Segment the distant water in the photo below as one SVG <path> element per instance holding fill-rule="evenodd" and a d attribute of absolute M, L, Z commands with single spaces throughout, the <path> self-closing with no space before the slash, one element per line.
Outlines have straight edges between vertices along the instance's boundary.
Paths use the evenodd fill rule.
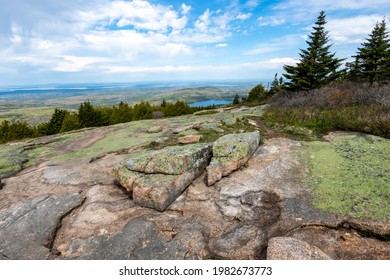
<path fill-rule="evenodd" d="M 15 101 L 24 101 L 28 100 L 35 101 L 44 101 L 54 99 L 60 99 L 78 97 L 86 97 L 90 95 L 108 95 L 112 94 L 141 95 L 147 94 L 150 95 L 167 91 L 186 88 L 211 87 L 229 87 L 252 86 L 253 82 L 209 82 L 205 81 L 191 82 L 180 81 L 176 82 L 160 82 L 126 83 L 95 83 L 73 84 L 52 84 L 42 85 L 20 86 L 10 86 L 0 87 L 0 102 Z M 204 100 L 204 101 L 192 103 L 190 106 L 224 105 L 232 102 L 228 100 Z"/>
<path fill-rule="evenodd" d="M 206 101 L 194 102 L 189 104 L 190 107 L 205 107 L 214 105 L 217 106 L 231 104 L 232 102 L 233 101 L 225 100 L 204 100 Z"/>

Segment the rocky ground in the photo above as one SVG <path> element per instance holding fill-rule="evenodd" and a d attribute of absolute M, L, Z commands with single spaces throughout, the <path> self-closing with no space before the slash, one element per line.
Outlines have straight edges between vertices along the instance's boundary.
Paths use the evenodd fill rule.
<path fill-rule="evenodd" d="M 321 141 L 303 141 L 293 140 L 270 133 L 261 139 L 261 143 L 249 161 L 229 175 L 208 187 L 206 170 L 197 178 L 163 212 L 134 203 L 131 193 L 122 188 L 111 172 L 119 163 L 128 161 L 133 154 L 179 144 L 179 138 L 199 134 L 195 141 L 211 144 L 225 134 L 257 131 L 263 107 L 228 109 L 217 114 L 142 121 L 81 131 L 0 146 L 1 187 L 0 192 L 0 259 L 390 259 L 390 157 L 390 142 L 384 139 L 358 134 L 333 133 Z"/>

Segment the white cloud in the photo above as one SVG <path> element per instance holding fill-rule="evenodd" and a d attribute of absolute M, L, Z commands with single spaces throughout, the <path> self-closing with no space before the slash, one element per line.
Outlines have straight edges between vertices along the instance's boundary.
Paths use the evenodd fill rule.
<path fill-rule="evenodd" d="M 248 0 L 245 4 L 244 6 L 248 8 L 256 8 L 259 4 L 260 1 L 258 0 Z"/>
<path fill-rule="evenodd" d="M 99 57 L 91 57 L 69 56 L 64 56 L 61 60 L 57 62 L 55 66 L 53 66 L 53 70 L 61 72 L 78 72 L 88 70 L 97 69 L 96 66 L 97 66 L 101 63 L 105 62 L 109 62 L 110 60 L 105 58 Z"/>
<path fill-rule="evenodd" d="M 202 32 L 206 32 L 210 23 L 210 18 L 211 14 L 209 9 L 207 9 L 199 18 L 195 23 L 195 28 Z"/>
<path fill-rule="evenodd" d="M 258 19 L 260 26 L 276 26 L 284 24 L 286 22 L 285 19 L 279 18 L 277 18 L 273 16 L 268 16 L 270 17 L 259 17 Z"/>
<path fill-rule="evenodd" d="M 239 13 L 236 17 L 236 19 L 242 20 L 246 20 L 250 18 L 252 15 L 251 13 Z"/>
<path fill-rule="evenodd" d="M 336 0 L 324 0 L 320 1 L 316 0 L 288 0 L 282 2 L 275 7 L 277 9 L 289 10 L 304 9 L 308 12 L 313 11 L 317 13 L 321 10 L 331 11 L 338 10 L 375 10 L 382 9 L 386 7 L 390 7 L 390 2 L 387 0 L 369 0 L 371 1 L 363 0 L 342 0 L 344 1 Z"/>
<path fill-rule="evenodd" d="M 184 2 L 181 6 L 182 10 L 182 14 L 185 15 L 187 15 L 190 10 L 191 10 L 191 6 L 187 6 Z"/>
<path fill-rule="evenodd" d="M 368 35 L 372 30 L 376 23 L 383 19 L 383 15 L 373 14 L 375 15 L 361 15 L 353 17 L 338 19 L 330 19 L 327 24 L 327 29 L 331 38 L 334 42 L 342 44 L 359 43 L 369 36 Z"/>
<path fill-rule="evenodd" d="M 342 1 L 338 0 L 324 0 L 320 1 L 316 0 L 286 0 L 275 5 L 273 9 L 275 13 L 274 16 L 285 19 L 287 21 L 294 24 L 298 24 L 303 22 L 312 21 L 314 17 L 318 16 L 319 12 L 323 9 L 328 15 L 333 12 L 337 13 L 341 11 L 345 13 L 346 11 L 363 13 L 367 14 L 372 13 L 377 13 L 378 10 L 383 11 L 388 14 L 388 8 L 390 8 L 390 1 L 386 0 L 346 0 Z"/>
<path fill-rule="evenodd" d="M 234 64 L 214 65 L 204 65 L 200 66 L 184 65 L 174 65 L 152 66 L 105 66 L 103 67 L 107 73 L 148 73 L 152 72 L 163 73 L 170 73 L 177 72 L 175 73 L 186 72 L 192 73 L 199 72 L 203 72 L 208 73 L 216 71 L 229 72 L 233 72 L 243 70 L 277 70 L 286 64 L 290 65 L 294 65 L 300 61 L 290 57 L 282 57 L 280 58 L 271 58 L 271 59 L 253 62 L 241 63 Z"/>
<path fill-rule="evenodd" d="M 289 48 L 294 48 L 303 41 L 300 35 L 285 35 L 268 41 L 268 42 L 255 45 L 255 47 L 244 52 L 244 55 L 258 55 L 275 52 Z"/>
<path fill-rule="evenodd" d="M 225 43 L 220 43 L 216 45 L 216 47 L 221 48 L 227 47 L 229 45 Z"/>

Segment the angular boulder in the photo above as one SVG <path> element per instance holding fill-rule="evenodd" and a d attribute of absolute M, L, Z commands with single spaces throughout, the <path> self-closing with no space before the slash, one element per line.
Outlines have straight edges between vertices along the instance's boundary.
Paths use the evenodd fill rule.
<path fill-rule="evenodd" d="M 270 260 L 331 260 L 331 257 L 326 254 L 316 246 L 311 245 L 304 241 L 291 237 L 274 237 L 269 240 L 267 252 L 267 259 Z"/>
<path fill-rule="evenodd" d="M 219 181 L 222 177 L 230 175 L 231 173 L 239 168 L 249 160 L 258 147 L 260 142 L 260 135 L 258 131 L 254 132 L 237 134 L 232 134 L 226 135 L 216 140 L 213 145 L 213 157 L 207 169 L 207 185 L 210 186 Z"/>
<path fill-rule="evenodd" d="M 211 145 L 207 144 L 192 144 L 184 146 L 176 146 L 168 147 L 158 151 L 148 152 L 135 155 L 124 164 L 121 164 L 112 170 L 112 174 L 125 189 L 133 192 L 133 199 L 135 203 L 141 206 L 155 209 L 163 212 L 194 180 L 202 174 L 210 160 L 211 156 Z"/>
<path fill-rule="evenodd" d="M 185 135 L 187 136 L 183 136 L 178 138 L 178 142 L 181 144 L 187 144 L 198 143 L 200 141 L 201 137 L 201 135 Z"/>
<path fill-rule="evenodd" d="M 149 174 L 179 175 L 187 171 L 193 170 L 197 169 L 204 164 L 205 160 L 210 157 L 211 149 L 211 145 L 207 144 L 196 144 L 192 145 L 167 147 L 161 150 L 136 155 L 127 161 L 126 165 L 129 170 Z"/>

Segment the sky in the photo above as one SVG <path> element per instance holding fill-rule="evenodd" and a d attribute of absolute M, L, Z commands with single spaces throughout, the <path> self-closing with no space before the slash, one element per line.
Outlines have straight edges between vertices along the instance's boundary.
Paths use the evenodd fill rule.
<path fill-rule="evenodd" d="M 165 0 L 160 1 L 150 0 L 69 0 L 65 1 L 49 0 L 0 0 L 0 86 L 65 83 L 139 82 L 149 81 L 248 80 L 271 81 L 276 73 L 283 74 L 283 65 L 294 65 L 299 59 L 299 50 L 307 47 L 306 40 L 321 10 L 326 11 L 326 26 L 332 46 L 331 51 L 336 53 L 336 57 L 350 60 L 377 22 L 390 17 L 390 0 L 282 0 L 278 1 L 262 0 L 183 0 L 179 1 Z"/>

